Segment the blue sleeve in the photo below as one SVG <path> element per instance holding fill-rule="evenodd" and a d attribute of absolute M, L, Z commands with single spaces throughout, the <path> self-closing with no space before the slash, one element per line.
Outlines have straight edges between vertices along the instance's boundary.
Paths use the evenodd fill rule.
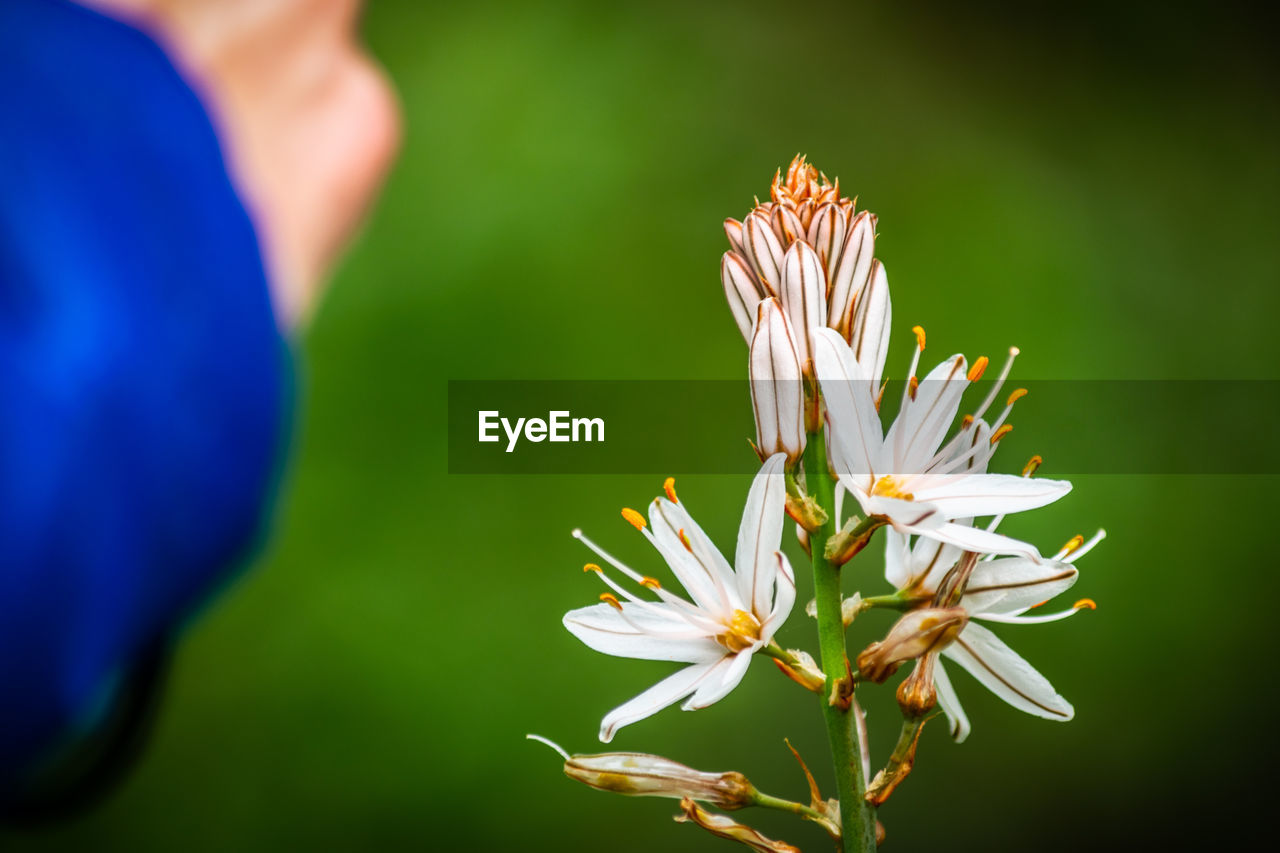
<path fill-rule="evenodd" d="M 215 134 L 200 102 L 152 40 L 133 29 L 63 0 L 0 1 L 0 698 L 0 790 L 90 718 L 118 675 L 149 644 L 173 632 L 255 547 L 269 505 L 289 424 L 290 382 L 288 350 L 273 316 L 255 232 L 227 176 Z"/>

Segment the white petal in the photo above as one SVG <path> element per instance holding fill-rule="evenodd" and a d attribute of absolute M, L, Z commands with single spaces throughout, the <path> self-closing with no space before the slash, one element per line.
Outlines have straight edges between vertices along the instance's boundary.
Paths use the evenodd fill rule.
<path fill-rule="evenodd" d="M 630 700 L 609 712 L 602 721 L 599 738 L 604 743 L 609 743 L 620 728 L 645 718 L 693 693 L 699 686 L 725 658 L 721 658 L 713 662 L 697 664 L 682 669 Z"/>
<path fill-rule="evenodd" d="M 909 586 L 912 579 L 912 574 L 909 567 L 909 561 L 911 554 L 909 543 L 909 537 L 889 527 L 885 533 L 885 579 L 896 589 L 903 589 Z"/>
<path fill-rule="evenodd" d="M 829 324 L 848 339 L 857 296 L 867 282 L 874 251 L 874 233 L 875 219 L 869 212 L 864 211 L 855 217 L 848 227 L 848 233 L 836 264 L 829 268 L 831 275 L 831 283 Z"/>
<path fill-rule="evenodd" d="M 750 663 L 754 650 L 748 649 L 731 656 L 727 656 L 713 666 L 713 670 L 700 684 L 696 692 L 682 706 L 683 710 L 697 710 L 707 707 L 723 698 L 741 682 Z"/>
<path fill-rule="evenodd" d="M 757 305 L 767 294 L 763 293 L 757 276 L 744 259 L 733 252 L 726 252 L 722 258 L 721 271 L 722 281 L 727 301 L 736 322 L 745 339 L 749 342 Z"/>
<path fill-rule="evenodd" d="M 625 616 L 610 605 L 601 603 L 571 611 L 563 617 L 563 624 L 576 637 L 593 650 L 610 655 L 635 659 L 701 663 L 715 660 L 724 654 L 724 649 L 704 633 L 697 632 L 689 623 L 674 613 L 667 616 L 656 615 L 655 608 L 645 608 L 629 603 L 623 603 Z"/>
<path fill-rule="evenodd" d="M 770 457 L 756 475 L 750 488 L 739 529 L 735 559 L 740 598 L 758 618 L 762 618 L 770 612 L 777 563 L 774 555 L 780 547 L 785 518 L 786 483 L 783 472 L 786 456 L 780 453 Z"/>
<path fill-rule="evenodd" d="M 922 588 L 930 592 L 935 591 L 942 579 L 961 557 L 962 551 L 955 546 L 925 537 L 920 537 L 911 552 L 910 565 L 912 580 L 921 584 Z"/>
<path fill-rule="evenodd" d="M 1002 554 L 1026 556 L 1035 561 L 1042 559 L 1037 549 L 1031 544 L 997 533 L 954 522 L 948 522 L 934 527 L 904 528 L 907 532 L 916 533 L 957 547 L 963 550 L 972 551 L 984 554 Z"/>
<path fill-rule="evenodd" d="M 1002 699 L 1020 710 L 1043 718 L 1063 721 L 1073 719 L 1074 709 L 1037 670 L 983 626 L 970 622 L 951 645 L 942 652 L 961 665 L 981 683 Z"/>
<path fill-rule="evenodd" d="M 776 300 L 769 298 L 760 302 L 750 342 L 749 357 L 750 388 L 757 433 L 757 446 L 761 453 L 769 454 L 782 451 L 792 458 L 798 458 L 803 451 L 805 443 L 803 389 L 801 367 L 791 329 Z"/>
<path fill-rule="evenodd" d="M 781 305 L 795 334 L 797 353 L 802 365 L 811 358 L 812 331 L 826 325 L 825 277 L 818 256 L 808 244 L 798 240 L 790 246 L 784 257 Z"/>
<path fill-rule="evenodd" d="M 934 663 L 934 685 L 936 689 L 939 703 L 947 718 L 952 736 L 958 744 L 966 739 L 971 729 L 970 724 L 942 662 L 940 658 Z"/>
<path fill-rule="evenodd" d="M 883 473 L 903 475 L 921 474 L 940 446 L 950 426 L 955 419 L 967 383 L 965 358 L 957 354 L 938 365 L 920 382 L 913 399 L 907 397 L 905 408 L 898 416 L 889 431 L 888 440 L 893 449 L 893 468 Z"/>
<path fill-rule="evenodd" d="M 774 556 L 777 562 L 776 569 L 775 594 L 773 608 L 761 625 L 761 637 L 764 642 L 768 642 L 788 617 L 794 605 L 796 594 L 794 573 L 785 555 L 779 551 Z"/>
<path fill-rule="evenodd" d="M 650 507 L 651 540 L 659 550 L 677 578 L 700 608 L 721 619 L 727 619 L 734 609 L 741 609 L 744 605 L 738 593 L 735 574 L 729 564 L 697 523 L 682 506 L 663 497 L 654 500 Z M 679 536 L 683 530 L 684 540 Z"/>
<path fill-rule="evenodd" d="M 978 562 L 968 582 L 962 604 L 972 614 L 978 616 L 989 614 L 1003 615 L 1020 613 L 1029 608 L 1053 598 L 1071 587 L 1078 577 L 1078 570 L 1068 564 L 1052 561 L 1037 562 L 1021 557 L 1006 557 L 1000 559 Z"/>
<path fill-rule="evenodd" d="M 896 529 L 905 533 L 919 533 L 926 530 L 933 530 L 948 523 L 945 518 L 936 507 L 924 502 L 875 495 L 864 497 L 854 490 L 865 512 L 872 515 L 885 516 Z"/>
<path fill-rule="evenodd" d="M 1067 481 L 999 474 L 952 474 L 913 477 L 902 487 L 910 490 L 916 500 L 929 502 L 939 507 L 948 519 L 1006 514 L 1042 507 L 1059 499 L 1071 491 L 1071 484 Z"/>
<path fill-rule="evenodd" d="M 829 329 L 818 329 L 813 338 L 816 370 L 827 409 L 830 426 L 829 434 L 841 474 L 864 475 L 875 474 L 882 450 L 882 430 L 871 389 L 872 385 L 864 369 L 854 358 L 852 351 L 838 333 Z"/>
<path fill-rule="evenodd" d="M 857 360 L 868 372 L 875 387 L 881 382 L 888 351 L 891 308 L 889 289 L 883 265 L 877 260 L 873 262 L 869 280 L 857 295 L 849 336 L 851 347 Z"/>

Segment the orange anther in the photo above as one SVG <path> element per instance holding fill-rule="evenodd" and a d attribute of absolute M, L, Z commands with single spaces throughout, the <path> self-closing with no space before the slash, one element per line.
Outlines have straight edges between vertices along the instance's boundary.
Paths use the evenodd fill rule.
<path fill-rule="evenodd" d="M 916 399 L 919 382 L 918 377 L 912 376 L 909 381 L 909 391 L 910 399 L 914 401 Z"/>
<path fill-rule="evenodd" d="M 600 566 L 596 564 L 592 563 L 588 563 L 584 565 L 583 570 L 585 572 L 594 572 L 602 574 L 602 570 Z"/>
<path fill-rule="evenodd" d="M 1013 430 L 1013 426 L 1009 424 L 1005 424 L 993 433 L 990 439 L 990 444 L 994 445 Z"/>
<path fill-rule="evenodd" d="M 691 543 L 683 528 L 678 530 L 678 537 L 686 549 L 692 554 L 693 551 Z"/>
<path fill-rule="evenodd" d="M 1027 477 L 1032 476 L 1041 465 L 1043 461 L 1042 457 L 1039 455 L 1034 455 L 1026 464 L 1022 470 L 1022 476 Z"/>
<path fill-rule="evenodd" d="M 989 359 L 985 356 L 981 356 L 974 362 L 967 375 L 968 382 L 975 382 L 980 379 L 989 363 Z"/>
<path fill-rule="evenodd" d="M 881 405 L 887 385 L 886 381 L 881 387 L 875 400 L 875 408 L 878 413 L 880 411 Z"/>
<path fill-rule="evenodd" d="M 620 511 L 623 518 L 639 530 L 643 531 L 647 526 L 644 517 L 638 512 L 630 508 L 625 507 Z"/>
<path fill-rule="evenodd" d="M 1074 609 L 1083 609 L 1096 610 L 1097 606 L 1093 599 L 1085 598 L 1076 602 L 1073 606 Z"/>
<path fill-rule="evenodd" d="M 1063 546 L 1062 550 L 1065 556 L 1073 552 L 1083 545 L 1085 539 L 1080 535 L 1076 535 Z"/>
<path fill-rule="evenodd" d="M 644 576 L 639 581 L 640 585 L 644 586 L 651 589 L 656 590 L 661 588 L 660 582 L 655 578 Z"/>
<path fill-rule="evenodd" d="M 678 503 L 678 499 L 675 490 L 673 477 L 668 477 L 664 480 L 663 487 L 664 491 L 670 501 L 674 503 Z"/>
<path fill-rule="evenodd" d="M 1027 395 L 1028 391 L 1026 388 L 1016 388 L 1009 396 L 1007 400 L 1007 405 L 1011 406 L 1018 400 Z"/>
<path fill-rule="evenodd" d="M 923 351 L 925 349 L 926 339 L 925 331 L 922 326 L 917 325 L 911 328 L 917 339 L 919 350 Z"/>
<path fill-rule="evenodd" d="M 961 429 L 968 429 L 974 422 L 974 416 L 971 414 L 967 414 L 963 416 L 961 423 Z"/>
<path fill-rule="evenodd" d="M 607 592 L 602 594 L 598 597 L 601 601 L 620 611 L 622 610 L 622 605 L 613 594 Z"/>

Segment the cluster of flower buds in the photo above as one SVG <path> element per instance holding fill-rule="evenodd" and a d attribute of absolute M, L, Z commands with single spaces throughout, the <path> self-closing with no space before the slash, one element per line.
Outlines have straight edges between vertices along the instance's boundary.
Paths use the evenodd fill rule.
<path fill-rule="evenodd" d="M 762 458 L 783 451 L 794 461 L 803 452 L 804 430 L 815 431 L 820 423 L 814 383 L 814 333 L 823 326 L 837 330 L 864 360 L 884 365 L 891 305 L 883 266 L 873 257 L 876 219 L 869 211 L 855 212 L 855 200 L 841 196 L 838 181 L 832 183 L 799 155 L 789 165 L 785 177 L 778 171 L 771 186 L 771 201 L 757 205 L 742 221 L 727 219 L 724 226 L 732 249 L 722 257 L 721 277 L 734 318 L 749 345 L 753 402 L 757 415 L 757 446 Z"/>

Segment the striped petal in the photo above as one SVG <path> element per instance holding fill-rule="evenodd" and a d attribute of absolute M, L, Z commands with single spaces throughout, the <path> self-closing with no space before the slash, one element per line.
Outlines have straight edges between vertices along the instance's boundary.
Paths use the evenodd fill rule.
<path fill-rule="evenodd" d="M 951 645 L 944 650 L 943 654 L 960 664 L 976 679 L 999 697 L 1014 707 L 1027 713 L 1051 720 L 1065 721 L 1074 718 L 1074 709 L 1038 671 L 991 632 L 980 625 L 970 622 Z"/>
<path fill-rule="evenodd" d="M 689 622 L 674 613 L 660 614 L 657 607 L 644 607 L 626 601 L 621 612 L 609 605 L 602 603 L 570 611 L 562 619 L 567 630 L 593 650 L 609 655 L 635 659 L 698 663 L 713 661 L 724 655 L 724 650 L 710 637 L 693 629 Z"/>
<path fill-rule="evenodd" d="M 769 458 L 754 478 L 747 499 L 739 529 L 735 559 L 735 563 L 741 598 L 759 619 L 764 619 L 772 610 L 777 566 L 775 554 L 779 549 L 786 515 L 785 510 L 786 487 L 783 472 L 787 456 L 780 453 Z"/>
<path fill-rule="evenodd" d="M 648 717 L 662 709 L 679 701 L 697 690 L 705 680 L 711 677 L 715 668 L 725 660 L 723 656 L 716 661 L 689 666 L 666 678 L 647 690 L 609 712 L 602 721 L 599 738 L 603 743 L 609 743 L 620 728 Z"/>

